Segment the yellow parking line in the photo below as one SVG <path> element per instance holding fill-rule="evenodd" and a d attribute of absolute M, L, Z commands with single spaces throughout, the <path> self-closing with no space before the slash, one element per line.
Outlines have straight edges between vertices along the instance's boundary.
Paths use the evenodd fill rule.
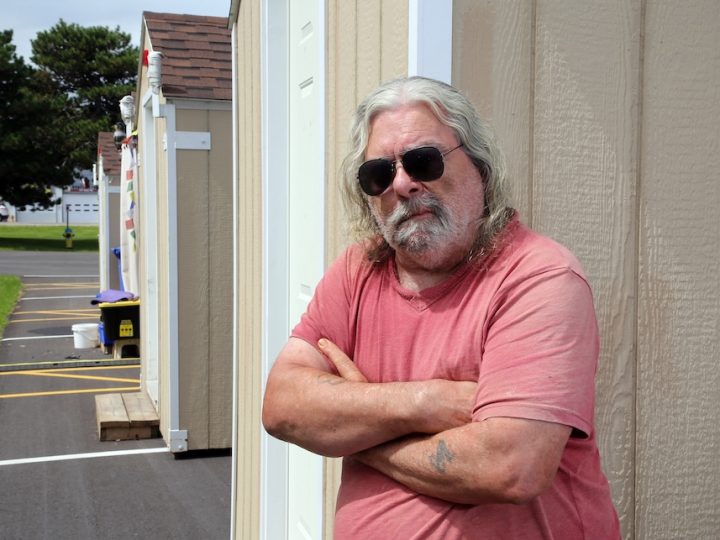
<path fill-rule="evenodd" d="M 12 314 L 17 315 L 44 314 L 49 315 L 56 314 L 66 314 L 82 313 L 91 312 L 100 312 L 99 308 L 78 308 L 74 309 L 67 309 L 45 310 L 39 310 L 17 311 Z"/>
<path fill-rule="evenodd" d="M 106 377 L 102 376 L 76 375 L 61 373 L 57 373 L 49 371 L 24 371 L 22 372 L 17 372 L 16 375 L 33 376 L 47 377 L 66 378 L 84 380 L 90 380 L 103 381 L 118 382 L 139 383 L 140 379 L 132 378 Z"/>
<path fill-rule="evenodd" d="M 52 370 L 48 369 L 47 371 L 51 371 L 55 372 L 62 371 L 82 371 L 105 370 L 135 369 L 139 369 L 141 367 L 136 364 L 134 365 L 126 365 L 104 366 L 89 366 L 81 367 L 67 368 L 59 370 L 55 369 Z M 42 371 L 40 370 L 33 370 L 36 371 Z"/>
<path fill-rule="evenodd" d="M 29 319 L 14 319 L 7 322 L 8 326 L 10 324 L 32 322 L 46 322 L 51 321 L 74 320 L 81 319 L 85 320 L 90 319 L 98 319 L 98 314 L 81 315 L 62 317 L 41 318 Z"/>
<path fill-rule="evenodd" d="M 26 287 L 23 292 L 30 292 L 35 293 L 43 291 L 70 291 L 93 290 L 97 290 L 98 285 L 96 283 L 95 285 L 89 284 L 87 285 L 80 284 L 76 285 L 68 285 L 52 287 Z"/>
<path fill-rule="evenodd" d="M 142 388 L 139 386 L 134 387 L 126 387 L 85 389 L 58 391 L 37 392 L 29 393 L 7 394 L 0 394 L 0 399 L 18 398 L 27 397 L 35 397 L 61 395 L 91 393 L 114 392 L 125 392 L 138 391 Z"/>
<path fill-rule="evenodd" d="M 43 370 L 43 365 L 53 366 L 46 369 L 56 371 L 79 370 L 96 370 L 119 369 L 139 369 L 139 364 L 129 364 L 125 363 L 117 365 L 85 366 L 69 367 L 59 367 L 65 364 L 75 363 L 79 361 L 92 362 L 118 362 L 114 360 L 98 359 L 89 359 L 81 360 L 51 360 L 40 362 L 27 362 L 5 363 L 0 363 L 0 367 L 6 368 L 13 367 L 19 367 L 31 365 L 36 367 L 33 371 Z M 0 371 L 0 375 L 13 374 L 22 370 L 4 372 Z M 132 358 L 126 358 L 120 361 L 134 360 Z"/>
<path fill-rule="evenodd" d="M 140 365 L 134 364 L 136 365 L 122 365 L 100 366 L 70 367 L 72 368 L 54 368 L 10 371 L 0 372 L 0 376 L 15 375 L 31 372 L 40 373 L 48 372 L 53 373 L 59 373 L 71 371 L 91 371 L 104 370 L 139 369 Z M 11 364 L 14 365 L 24 365 L 22 364 Z"/>

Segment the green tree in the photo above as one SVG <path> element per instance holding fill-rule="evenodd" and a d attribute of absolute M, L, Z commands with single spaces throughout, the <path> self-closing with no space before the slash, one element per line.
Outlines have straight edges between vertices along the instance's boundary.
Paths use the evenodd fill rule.
<path fill-rule="evenodd" d="M 45 206 L 50 204 L 49 185 L 66 186 L 92 166 L 96 159 L 97 132 L 110 130 L 120 119 L 119 100 L 134 90 L 138 61 L 138 48 L 130 45 L 130 34 L 104 27 L 83 27 L 60 20 L 54 27 L 38 34 L 32 44 L 32 66 L 16 55 L 11 29 L 0 32 L 0 197 L 17 206 L 36 203 Z"/>
<path fill-rule="evenodd" d="M 15 53 L 16 49 L 12 42 L 12 30 L 0 32 L 0 197 L 16 206 L 38 203 L 43 206 L 51 204 L 49 187 L 53 185 L 62 186 L 72 182 L 73 167 L 69 159 L 69 154 L 72 149 L 71 143 L 64 137 L 63 131 L 72 117 L 72 110 L 65 95 L 55 91 L 51 80 L 28 65 Z"/>
<path fill-rule="evenodd" d="M 76 170 L 89 169 L 96 160 L 96 144 L 98 131 L 109 131 L 120 119 L 119 100 L 134 91 L 138 65 L 139 49 L 130 45 L 131 36 L 116 27 L 114 31 L 106 27 L 82 27 L 76 24 L 69 24 L 61 20 L 48 31 L 40 32 L 32 42 L 32 60 L 39 70 L 49 78 L 59 91 L 67 96 L 75 119 L 70 139 L 75 143 L 69 157 Z"/>

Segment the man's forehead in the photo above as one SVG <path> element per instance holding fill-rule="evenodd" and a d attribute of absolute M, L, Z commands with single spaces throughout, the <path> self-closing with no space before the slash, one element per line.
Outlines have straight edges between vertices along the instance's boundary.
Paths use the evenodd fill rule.
<path fill-rule="evenodd" d="M 419 103 L 415 103 L 381 111 L 372 118 L 369 127 L 368 149 L 375 151 L 382 150 L 387 153 L 402 153 L 413 148 L 428 145 L 441 145 L 448 142 L 444 139 L 455 139 L 453 130 L 441 122 L 427 105 Z"/>

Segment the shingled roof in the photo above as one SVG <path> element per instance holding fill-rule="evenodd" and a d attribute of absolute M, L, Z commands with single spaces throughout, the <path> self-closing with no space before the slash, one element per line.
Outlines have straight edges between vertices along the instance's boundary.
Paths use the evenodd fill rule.
<path fill-rule="evenodd" d="M 232 85 L 231 38 L 227 18 L 217 17 L 162 13 L 144 12 L 143 17 L 153 51 L 161 51 L 163 55 L 162 70 L 162 92 L 165 97 L 218 100 L 230 100 Z"/>
<path fill-rule="evenodd" d="M 117 149 L 114 142 L 113 132 L 98 132 L 98 155 L 103 155 L 103 170 L 105 175 L 116 178 L 120 178 L 121 168 L 121 158 L 120 153 Z"/>

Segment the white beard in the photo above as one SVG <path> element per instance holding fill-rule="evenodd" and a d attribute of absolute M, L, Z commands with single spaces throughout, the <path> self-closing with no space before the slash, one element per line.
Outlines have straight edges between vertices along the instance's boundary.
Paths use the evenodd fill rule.
<path fill-rule="evenodd" d="M 458 230 L 457 221 L 441 203 L 432 194 L 426 194 L 419 197 L 402 201 L 397 206 L 392 213 L 382 218 L 375 208 L 371 206 L 372 212 L 384 238 L 393 249 L 401 250 L 414 255 L 422 255 L 454 243 L 464 235 Z M 422 219 L 415 219 L 411 216 L 423 210 L 429 210 L 432 215 L 425 214 Z"/>

